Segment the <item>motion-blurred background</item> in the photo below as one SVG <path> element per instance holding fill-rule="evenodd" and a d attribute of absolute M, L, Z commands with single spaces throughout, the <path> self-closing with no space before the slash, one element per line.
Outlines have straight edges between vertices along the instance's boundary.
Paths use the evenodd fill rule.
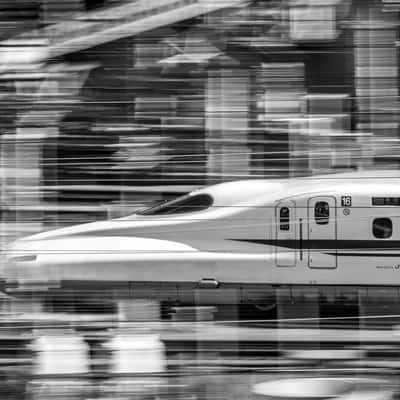
<path fill-rule="evenodd" d="M 181 194 L 207 184 L 246 178 L 277 178 L 320 174 L 350 170 L 399 168 L 399 22 L 400 0 L 0 0 L 0 250 L 17 237 L 48 229 L 129 214 L 138 207 Z M 251 399 L 398 399 L 399 348 L 398 316 L 374 323 L 353 323 L 359 330 L 342 330 L 335 318 L 328 330 L 319 329 L 318 321 L 296 321 L 293 331 L 284 322 L 276 332 L 267 325 L 209 322 L 212 309 L 176 310 L 175 321 L 159 324 L 161 309 L 150 301 L 137 304 L 134 325 L 121 323 L 122 315 L 70 316 L 35 313 L 35 305 L 30 299 L 19 302 L 1 293 L 0 350 L 0 397 L 6 399 Z M 287 380 L 267 384 L 278 376 Z"/>
<path fill-rule="evenodd" d="M 14 0 L 0 0 L 0 161 L 1 239 L 6 242 L 18 236 L 53 227 L 126 214 L 139 205 L 183 193 L 202 185 L 236 179 L 258 177 L 274 178 L 370 168 L 399 168 L 399 132 L 398 99 L 399 90 L 398 17 L 400 3 L 395 0 Z"/>

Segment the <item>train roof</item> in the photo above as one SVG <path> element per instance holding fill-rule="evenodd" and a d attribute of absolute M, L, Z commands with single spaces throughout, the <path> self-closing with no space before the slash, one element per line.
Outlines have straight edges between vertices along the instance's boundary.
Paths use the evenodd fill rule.
<path fill-rule="evenodd" d="M 400 170 L 364 170 L 360 171 L 356 171 L 337 173 L 328 174 L 322 175 L 309 176 L 297 178 L 296 179 L 309 181 L 312 180 L 342 180 L 346 179 L 352 180 L 356 179 L 369 180 L 389 180 L 400 179 Z"/>
<path fill-rule="evenodd" d="M 228 182 L 206 187 L 192 192 L 192 194 L 201 193 L 206 193 L 211 195 L 214 200 L 214 205 L 219 206 L 253 202 L 258 203 L 306 194 L 319 193 L 323 192 L 327 193 L 365 194 L 378 195 L 384 193 L 387 195 L 395 194 L 400 196 L 400 171 L 394 170 L 386 170 L 370 171 L 363 171 L 349 172 L 334 174 L 282 179 L 252 179 Z"/>

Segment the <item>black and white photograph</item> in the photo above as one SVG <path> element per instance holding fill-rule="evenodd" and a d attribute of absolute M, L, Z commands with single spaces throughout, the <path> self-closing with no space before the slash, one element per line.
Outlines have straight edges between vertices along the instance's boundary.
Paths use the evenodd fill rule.
<path fill-rule="evenodd" d="M 400 0 L 0 0 L 0 400 L 400 400 Z"/>

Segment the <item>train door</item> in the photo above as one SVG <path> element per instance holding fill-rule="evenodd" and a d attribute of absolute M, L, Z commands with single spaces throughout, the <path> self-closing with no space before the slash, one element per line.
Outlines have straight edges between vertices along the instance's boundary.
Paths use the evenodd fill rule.
<path fill-rule="evenodd" d="M 308 201 L 308 239 L 307 243 L 308 253 L 308 266 L 312 268 L 337 268 L 337 243 L 336 198 L 328 196 L 312 197 Z"/>
<path fill-rule="evenodd" d="M 286 201 L 278 204 L 275 209 L 276 231 L 277 246 L 275 247 L 276 265 L 282 267 L 293 267 L 296 263 L 296 245 L 295 247 L 296 239 L 295 212 L 295 203 L 292 201 Z"/>

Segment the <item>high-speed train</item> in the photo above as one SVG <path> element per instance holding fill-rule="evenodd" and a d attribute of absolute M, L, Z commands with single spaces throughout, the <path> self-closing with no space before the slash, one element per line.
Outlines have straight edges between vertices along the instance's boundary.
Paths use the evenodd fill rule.
<path fill-rule="evenodd" d="M 259 301 L 274 286 L 362 287 L 375 286 L 400 286 L 400 171 L 366 171 L 281 180 L 247 180 L 224 183 L 200 189 L 183 196 L 125 217 L 75 226 L 44 232 L 18 240 L 8 250 L 0 274 L 9 283 L 50 282 L 60 288 L 90 287 L 99 289 L 124 288 L 133 296 L 142 297 L 150 293 L 174 301 L 189 301 L 196 289 L 217 293 L 222 288 L 236 288 L 240 293 L 240 301 Z"/>

